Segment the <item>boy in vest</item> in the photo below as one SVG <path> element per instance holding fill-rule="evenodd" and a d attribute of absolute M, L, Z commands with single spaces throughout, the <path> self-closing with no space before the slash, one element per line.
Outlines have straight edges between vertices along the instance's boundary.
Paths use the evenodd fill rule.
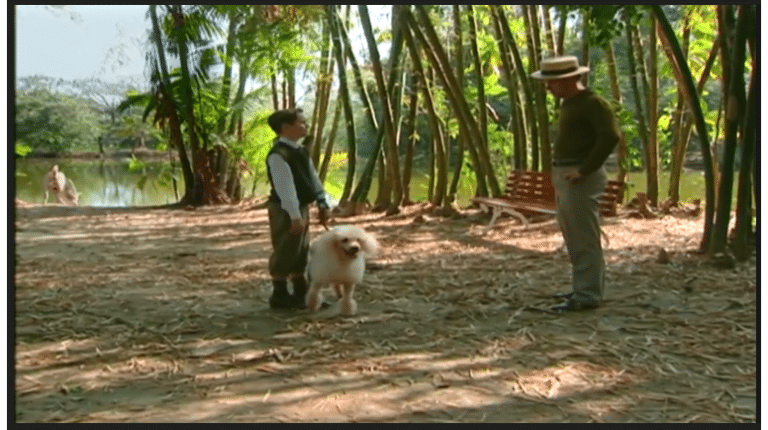
<path fill-rule="evenodd" d="M 306 122 L 301 108 L 275 111 L 268 119 L 268 124 L 278 136 L 266 159 L 268 177 L 271 185 L 271 191 L 267 205 L 273 250 L 269 260 L 269 270 L 273 285 L 273 291 L 269 301 L 271 309 L 301 309 L 305 307 L 304 298 L 308 287 L 304 275 L 307 260 L 309 243 L 309 203 L 316 202 L 319 209 L 319 222 L 325 226 L 328 218 L 329 210 L 325 192 L 306 149 L 297 142 L 306 134 Z M 293 294 L 289 293 L 287 286 L 288 279 L 292 280 Z"/>

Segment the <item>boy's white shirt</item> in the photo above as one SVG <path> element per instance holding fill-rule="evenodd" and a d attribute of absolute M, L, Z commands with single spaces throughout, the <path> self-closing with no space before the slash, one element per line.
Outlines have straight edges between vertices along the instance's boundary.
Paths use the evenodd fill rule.
<path fill-rule="evenodd" d="M 275 191 L 281 202 L 281 206 L 289 215 L 294 220 L 301 219 L 301 214 L 299 210 L 299 203 L 292 173 L 288 164 L 283 157 L 276 153 L 274 153 L 267 158 L 268 167 L 270 170 Z M 311 159 L 310 158 L 311 176 L 317 187 L 323 188 Z M 283 142 L 294 148 L 300 148 L 299 144 L 287 138 L 281 136 L 277 139 Z"/>

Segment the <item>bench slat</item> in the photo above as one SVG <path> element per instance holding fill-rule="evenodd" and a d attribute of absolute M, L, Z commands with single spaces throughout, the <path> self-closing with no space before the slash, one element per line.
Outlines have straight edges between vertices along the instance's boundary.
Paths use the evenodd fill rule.
<path fill-rule="evenodd" d="M 523 213 L 553 213 L 556 207 L 555 200 L 555 192 L 551 182 L 551 174 L 547 172 L 513 171 L 508 175 L 504 197 L 497 198 L 476 198 L 472 200 L 490 206 L 507 207 Z M 598 199 L 601 216 L 617 216 L 617 199 L 625 183 L 619 181 L 609 180 L 603 193 Z"/>

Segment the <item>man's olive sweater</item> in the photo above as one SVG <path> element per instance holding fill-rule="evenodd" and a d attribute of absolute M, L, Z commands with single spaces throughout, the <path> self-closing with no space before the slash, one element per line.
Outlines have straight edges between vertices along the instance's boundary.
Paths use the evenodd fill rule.
<path fill-rule="evenodd" d="M 584 160 L 578 169 L 582 176 L 586 176 L 601 167 L 621 139 L 621 131 L 616 116 L 607 101 L 602 98 L 588 88 L 576 95 L 563 101 L 561 105 L 558 126 L 558 134 L 553 147 L 553 159 Z"/>

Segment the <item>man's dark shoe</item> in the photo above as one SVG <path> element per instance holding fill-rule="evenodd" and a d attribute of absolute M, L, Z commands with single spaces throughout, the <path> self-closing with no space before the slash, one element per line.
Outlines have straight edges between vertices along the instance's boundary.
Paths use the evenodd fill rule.
<path fill-rule="evenodd" d="M 550 297 L 560 299 L 571 299 L 574 294 L 574 292 L 570 292 L 566 293 L 556 293 L 551 295 Z"/>
<path fill-rule="evenodd" d="M 572 299 L 570 299 L 565 302 L 559 305 L 551 307 L 551 310 L 557 312 L 563 312 L 580 311 L 594 309 L 600 306 L 599 302 L 595 301 L 591 302 L 576 301 Z"/>

